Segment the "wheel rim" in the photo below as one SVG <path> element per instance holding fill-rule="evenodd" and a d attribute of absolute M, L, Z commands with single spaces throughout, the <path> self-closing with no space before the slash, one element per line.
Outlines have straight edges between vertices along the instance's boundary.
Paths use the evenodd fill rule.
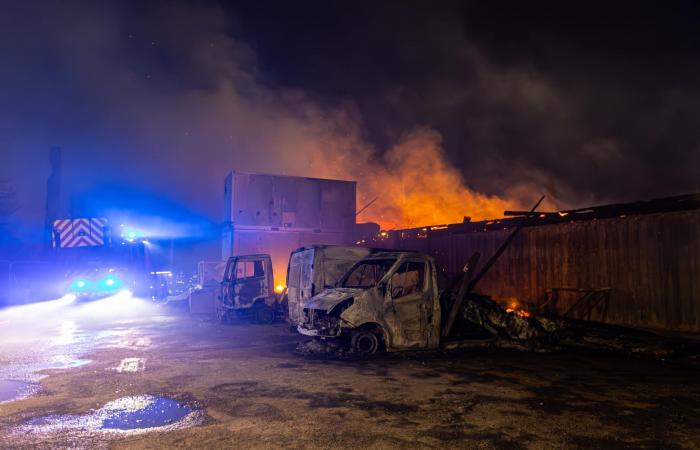
<path fill-rule="evenodd" d="M 376 336 L 371 333 L 364 333 L 357 337 L 355 346 L 358 353 L 363 354 L 372 354 L 376 352 L 378 346 L 378 342 Z"/>

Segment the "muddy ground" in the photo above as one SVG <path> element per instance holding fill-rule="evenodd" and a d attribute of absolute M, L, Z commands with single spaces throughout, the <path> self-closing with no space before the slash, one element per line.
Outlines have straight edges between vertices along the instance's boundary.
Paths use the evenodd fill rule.
<path fill-rule="evenodd" d="M 13 319 L 0 320 L 5 342 L 0 342 L 0 364 L 20 379 L 29 367 L 37 370 L 39 392 L 28 397 L 0 404 L 0 446 L 8 448 L 40 447 L 129 448 L 361 448 L 481 448 L 486 449 L 561 448 L 700 448 L 700 372 L 693 366 L 596 353 L 529 353 L 501 350 L 398 354 L 363 360 L 307 359 L 292 352 L 299 337 L 290 333 L 285 325 L 222 325 L 169 310 L 148 308 L 136 317 L 120 316 L 92 322 L 88 313 L 70 320 L 68 338 L 54 346 L 50 327 L 40 335 L 11 339 Z M 161 395 L 203 412 L 201 421 L 191 427 L 139 434 L 102 434 L 76 429 L 60 429 L 54 432 L 33 432 L 30 425 L 46 415 L 86 414 L 115 399 L 132 395 Z M 41 368 L 41 361 L 56 360 L 56 351 L 82 362 L 57 368 Z M 64 321 L 59 321 L 57 333 L 66 333 Z"/>

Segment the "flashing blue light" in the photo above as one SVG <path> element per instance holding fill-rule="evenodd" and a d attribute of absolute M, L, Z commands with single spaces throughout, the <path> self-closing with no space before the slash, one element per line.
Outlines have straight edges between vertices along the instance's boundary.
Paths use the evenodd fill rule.
<path fill-rule="evenodd" d="M 101 290 L 110 291 L 121 288 L 123 283 L 117 276 L 109 275 L 101 280 L 99 284 Z"/>
<path fill-rule="evenodd" d="M 89 283 L 86 280 L 82 279 L 77 279 L 73 281 L 72 281 L 70 285 L 70 290 L 75 292 L 76 291 L 85 291 L 88 287 Z"/>
<path fill-rule="evenodd" d="M 130 231 L 126 233 L 127 238 L 132 239 L 136 238 L 136 232 L 134 231 Z"/>

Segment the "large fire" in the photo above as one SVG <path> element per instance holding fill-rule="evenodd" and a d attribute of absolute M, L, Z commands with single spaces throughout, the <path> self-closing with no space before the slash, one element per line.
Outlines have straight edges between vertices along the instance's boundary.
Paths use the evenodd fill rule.
<path fill-rule="evenodd" d="M 370 176 L 359 184 L 361 199 L 378 197 L 376 204 L 369 207 L 358 220 L 378 222 L 383 229 L 406 228 L 427 225 L 462 222 L 466 215 L 473 220 L 501 217 L 504 210 L 519 206 L 494 196 L 488 196 L 474 191 L 466 187 L 458 170 L 446 161 L 441 145 L 441 137 L 437 132 L 430 130 L 419 130 L 408 135 L 384 155 L 384 167 L 379 176 Z"/>
<path fill-rule="evenodd" d="M 379 160 L 373 159 L 372 153 L 365 148 L 355 149 L 349 152 L 340 150 L 340 146 L 321 155 L 311 164 L 319 175 L 331 178 L 352 179 L 358 181 L 358 209 L 375 199 L 377 200 L 358 216 L 358 222 L 377 222 L 383 230 L 415 227 L 428 225 L 463 222 L 465 215 L 474 220 L 502 217 L 503 210 L 521 208 L 521 204 L 473 191 L 464 184 L 460 171 L 445 160 L 441 135 L 432 129 L 420 128 L 407 134 Z M 327 164 L 330 157 L 335 164 Z"/>

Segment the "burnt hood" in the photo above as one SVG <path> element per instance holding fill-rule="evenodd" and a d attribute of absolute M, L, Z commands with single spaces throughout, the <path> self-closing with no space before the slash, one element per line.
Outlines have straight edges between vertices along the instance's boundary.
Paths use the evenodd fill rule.
<path fill-rule="evenodd" d="M 339 304 L 351 298 L 364 291 L 363 289 L 347 288 L 336 288 L 332 289 L 327 289 L 318 294 L 305 303 L 304 308 L 308 309 L 329 311 Z"/>

